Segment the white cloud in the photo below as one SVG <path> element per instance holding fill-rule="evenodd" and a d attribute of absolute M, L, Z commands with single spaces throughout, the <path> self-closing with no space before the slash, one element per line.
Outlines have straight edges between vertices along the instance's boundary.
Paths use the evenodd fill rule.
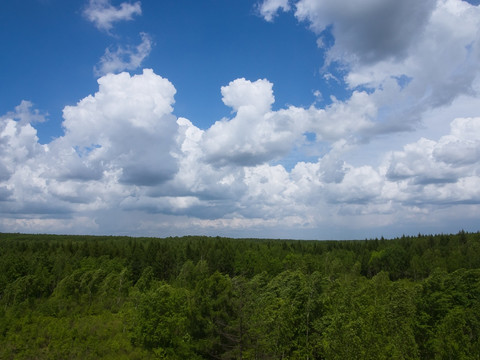
<path fill-rule="evenodd" d="M 152 47 L 152 41 L 150 36 L 145 33 L 141 33 L 141 43 L 135 47 L 128 46 L 126 47 L 119 46 L 114 50 L 107 48 L 98 65 L 94 69 L 95 75 L 102 76 L 111 73 L 118 73 L 127 70 L 135 70 L 140 67 L 144 59 L 150 54 Z"/>
<path fill-rule="evenodd" d="M 307 109 L 293 106 L 275 111 L 270 110 L 274 100 L 272 84 L 266 80 L 249 81 L 242 78 L 231 82 L 228 86 L 222 87 L 223 102 L 234 109 L 235 115 L 232 119 L 223 119 L 215 123 L 202 134 L 202 152 L 205 156 L 206 161 L 217 166 L 223 166 L 231 164 L 246 166 L 253 166 L 274 160 L 278 160 L 296 148 L 302 148 L 305 144 L 304 133 L 315 133 L 316 142 L 323 142 L 332 143 L 342 139 L 348 139 L 352 144 L 367 136 L 368 130 L 375 126 L 373 122 L 376 116 L 377 109 L 371 98 L 366 92 L 355 91 L 347 102 L 335 101 L 324 109 L 320 109 L 313 106 Z"/>
<path fill-rule="evenodd" d="M 174 148 L 174 136 L 177 130 L 176 119 L 171 113 L 176 90 L 169 81 L 154 74 L 152 70 L 144 70 L 142 75 L 131 76 L 125 72 L 115 76 L 111 74 L 99 79 L 99 91 L 93 96 L 86 97 L 75 106 L 67 106 L 64 110 L 64 126 L 66 134 L 62 140 L 77 151 L 82 158 L 92 167 L 100 166 L 109 171 L 121 171 L 118 180 L 123 183 L 142 185 L 154 185 L 172 178 L 177 169 L 177 163 L 170 153 Z"/>
<path fill-rule="evenodd" d="M 478 31 L 480 24 L 480 8 L 459 0 L 397 1 L 392 0 L 384 1 L 370 0 L 360 3 L 343 0 L 316 1 L 312 0 L 299 0 L 292 3 L 297 20 L 307 22 L 312 30 L 319 35 L 320 43 L 324 45 L 323 36 L 330 31 L 334 38 L 334 43 L 327 51 L 327 58 L 323 68 L 328 78 L 337 65 L 341 63 L 339 75 L 343 76 L 346 84 L 350 89 L 359 91 L 368 87 L 368 94 L 363 93 L 363 99 L 374 112 L 365 118 L 353 97 L 343 102 L 337 100 L 337 107 L 344 112 L 350 112 L 351 116 L 365 119 L 369 124 L 358 136 L 368 141 L 378 135 L 410 130 L 417 128 L 425 112 L 438 107 L 447 105 L 463 94 L 476 94 L 475 84 L 480 75 L 480 39 Z M 264 1 L 266 7 L 270 1 Z"/>
<path fill-rule="evenodd" d="M 110 74 L 100 78 L 97 92 L 64 109 L 64 135 L 45 145 L 39 145 L 35 129 L 30 123 L 11 116 L 0 118 L 0 194 L 1 230 L 63 231 L 74 233 L 158 234 L 160 225 L 164 234 L 202 233 L 244 236 L 291 236 L 299 230 L 297 237 L 325 237 L 334 232 L 319 234 L 319 229 L 342 229 L 353 235 L 354 229 L 370 230 L 380 226 L 393 226 L 397 223 L 416 225 L 415 232 L 445 216 L 442 208 L 455 208 L 456 214 L 469 220 L 467 208 L 479 211 L 480 193 L 478 189 L 480 169 L 480 117 L 458 118 L 452 121 L 450 130 L 436 140 L 424 138 L 404 145 L 402 150 L 378 153 L 385 161 L 379 165 L 351 165 L 344 158 L 352 151 L 361 151 L 361 134 L 371 127 L 377 110 L 369 93 L 357 91 L 347 102 L 336 101 L 325 109 L 291 107 L 273 112 L 273 85 L 266 80 L 248 81 L 240 78 L 222 88 L 223 102 L 234 109 L 233 117 L 216 123 L 206 130 L 199 129 L 190 120 L 172 116 L 175 90 L 171 82 L 145 69 L 141 75 Z M 318 142 L 328 145 L 316 162 L 299 162 L 290 170 L 273 162 L 302 144 L 304 131 L 316 131 Z"/>
<path fill-rule="evenodd" d="M 451 124 L 451 134 L 441 137 L 439 141 L 435 141 L 422 138 L 416 143 L 405 145 L 403 151 L 394 152 L 389 165 L 387 176 L 390 180 L 401 180 L 405 179 L 414 184 L 431 184 L 454 183 L 465 177 L 476 176 L 480 170 L 480 118 L 457 118 Z"/>
<path fill-rule="evenodd" d="M 347 168 L 341 182 L 328 184 L 328 198 L 329 202 L 335 203 L 358 204 L 362 204 L 367 205 L 373 203 L 378 202 L 380 197 L 384 181 L 377 171 L 371 167 L 367 166 L 363 166 L 358 168 Z"/>
<path fill-rule="evenodd" d="M 473 84 L 480 71 L 480 46 L 477 29 L 480 24 L 480 9 L 471 6 L 464 2 L 456 0 L 438 1 L 421 34 L 413 39 L 408 49 L 408 55 L 401 61 L 387 60 L 370 64 L 364 64 L 352 63 L 352 70 L 346 77 L 346 81 L 352 87 L 364 85 L 379 89 L 392 79 L 409 79 L 406 83 L 396 89 L 391 88 L 391 97 L 400 97 L 400 101 L 395 101 L 387 96 L 386 101 L 390 103 L 398 103 L 405 107 L 404 111 L 412 111 L 419 114 L 427 108 L 442 106 L 449 103 L 459 95 L 473 93 Z"/>
<path fill-rule="evenodd" d="M 98 64 L 94 68 L 94 74 L 99 77 L 111 73 L 119 73 L 126 70 L 135 70 L 141 66 L 144 59 L 150 54 L 153 43 L 150 35 L 144 32 L 140 33 L 141 40 L 140 44 L 136 46 L 129 45 L 125 46 L 119 45 L 116 48 L 110 47 L 106 49 Z M 141 15 L 142 11 L 140 2 L 131 3 L 123 2 L 117 7 L 112 6 L 109 0 L 89 0 L 89 4 L 84 11 L 84 15 L 89 21 L 93 22 L 98 29 L 110 32 L 114 23 L 123 20 L 133 20 L 133 15 Z"/>
<path fill-rule="evenodd" d="M 228 86 L 223 86 L 221 89 L 224 104 L 233 108 L 237 112 L 245 112 L 264 113 L 270 110 L 271 106 L 274 102 L 274 98 L 272 89 L 274 85 L 265 79 L 258 80 L 253 83 L 242 78 L 234 81 L 230 82 Z"/>
<path fill-rule="evenodd" d="M 239 199 L 247 188 L 243 182 L 244 174 L 244 169 L 234 164 L 227 164 L 221 167 L 215 166 L 205 161 L 203 146 L 203 137 L 205 132 L 199 129 L 188 120 L 180 117 L 177 121 L 179 128 L 177 139 L 179 150 L 175 155 L 179 165 L 179 170 L 175 176 L 168 185 L 168 190 L 164 190 L 159 195 L 167 193 L 182 196 L 196 196 L 200 201 L 195 207 L 185 212 L 193 216 L 204 218 L 215 218 L 227 216 L 236 210 Z M 151 196 L 156 194 L 152 191 Z"/>
<path fill-rule="evenodd" d="M 0 211 L 4 216 L 21 219 L 38 217 L 52 219 L 88 216 L 95 211 L 106 211 L 120 206 L 123 199 L 141 192 L 143 187 L 155 187 L 173 178 L 178 170 L 178 165 L 171 152 L 176 151 L 175 137 L 178 130 L 175 117 L 171 114 L 175 89 L 169 81 L 156 75 L 150 70 L 144 70 L 142 75 L 131 76 L 126 73 L 99 78 L 99 90 L 95 95 L 86 97 L 75 106 L 67 106 L 64 110 L 64 124 L 65 134 L 46 145 L 39 145 L 35 130 L 30 124 L 3 117 L 0 122 Z"/>
<path fill-rule="evenodd" d="M 271 106 L 274 101 L 272 84 L 266 80 L 259 80 L 251 82 L 241 78 L 231 82 L 228 86 L 222 87 L 223 100 L 225 104 L 232 107 L 236 113 L 234 118 L 218 121 L 209 128 L 203 135 L 203 148 L 207 161 L 219 165 L 235 164 L 242 165 L 254 165 L 269 161 L 282 155 L 288 153 L 304 127 L 300 122 L 294 123 L 294 119 L 288 112 L 271 112 Z"/>
<path fill-rule="evenodd" d="M 268 21 L 272 21 L 275 16 L 276 16 L 277 12 L 281 9 L 284 11 L 290 11 L 289 0 L 264 0 L 259 6 L 259 10 L 261 15 Z"/>
<path fill-rule="evenodd" d="M 350 138 L 361 137 L 364 132 L 370 130 L 374 125 L 373 120 L 376 118 L 378 109 L 372 98 L 366 92 L 354 91 L 351 97 L 346 101 L 339 101 L 335 99 L 332 104 L 323 109 L 318 109 L 311 106 L 307 111 L 310 125 L 309 130 L 316 133 L 318 139 L 330 141 L 336 141 L 343 138 Z"/>
<path fill-rule="evenodd" d="M 89 21 L 93 22 L 98 29 L 108 31 L 113 27 L 113 23 L 126 20 L 132 20 L 134 15 L 141 15 L 142 11 L 140 2 L 131 3 L 123 2 L 117 8 L 110 3 L 110 0 L 89 0 L 88 6 L 85 9 L 83 14 Z"/>
<path fill-rule="evenodd" d="M 17 166 L 22 166 L 29 162 L 39 153 L 43 152 L 45 147 L 38 144 L 38 139 L 36 131 L 29 123 L 24 123 L 20 118 L 19 122 L 7 117 L 5 117 L 0 120 L 0 154 L 2 167 L 3 169 L 1 177 L 8 179 L 10 175 L 14 174 L 17 170 Z"/>

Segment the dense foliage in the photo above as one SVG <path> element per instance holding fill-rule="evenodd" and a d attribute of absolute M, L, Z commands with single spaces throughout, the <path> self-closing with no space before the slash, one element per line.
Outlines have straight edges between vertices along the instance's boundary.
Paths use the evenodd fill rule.
<path fill-rule="evenodd" d="M 337 241 L 294 241 L 190 237 L 161 239 L 143 238 L 0 234 L 0 359 L 337 359 L 480 359 L 480 233 L 462 233 L 445 235 L 406 237 L 391 240 Z"/>

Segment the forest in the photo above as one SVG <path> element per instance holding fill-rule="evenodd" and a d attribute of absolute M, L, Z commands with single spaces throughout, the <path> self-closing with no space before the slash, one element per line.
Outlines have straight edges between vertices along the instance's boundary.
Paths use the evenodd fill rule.
<path fill-rule="evenodd" d="M 161 238 L 149 238 L 12 234 L 0 233 L 0 359 L 345 359 L 480 359 L 480 234 L 461 231 L 456 234 L 423 235 L 349 241 L 317 241 L 242 239 L 196 236 Z"/>

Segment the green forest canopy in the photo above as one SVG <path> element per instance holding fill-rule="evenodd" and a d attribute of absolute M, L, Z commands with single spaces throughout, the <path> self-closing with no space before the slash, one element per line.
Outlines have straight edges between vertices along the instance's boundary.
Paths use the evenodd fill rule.
<path fill-rule="evenodd" d="M 480 233 L 461 232 L 454 235 L 420 235 L 389 240 L 381 239 L 354 241 L 301 241 L 217 238 L 193 236 L 160 239 L 150 238 L 0 234 L 0 359 L 352 359 L 480 359 Z"/>

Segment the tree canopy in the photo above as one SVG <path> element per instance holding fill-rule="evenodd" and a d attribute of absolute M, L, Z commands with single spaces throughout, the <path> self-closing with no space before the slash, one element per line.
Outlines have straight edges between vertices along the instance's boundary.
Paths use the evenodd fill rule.
<path fill-rule="evenodd" d="M 466 233 L 462 231 L 457 234 L 422 235 L 392 239 L 375 239 L 351 241 L 318 241 L 235 239 L 194 236 L 163 238 L 149 238 L 0 234 L 0 359 L 377 359 L 480 359 L 480 233 Z"/>

